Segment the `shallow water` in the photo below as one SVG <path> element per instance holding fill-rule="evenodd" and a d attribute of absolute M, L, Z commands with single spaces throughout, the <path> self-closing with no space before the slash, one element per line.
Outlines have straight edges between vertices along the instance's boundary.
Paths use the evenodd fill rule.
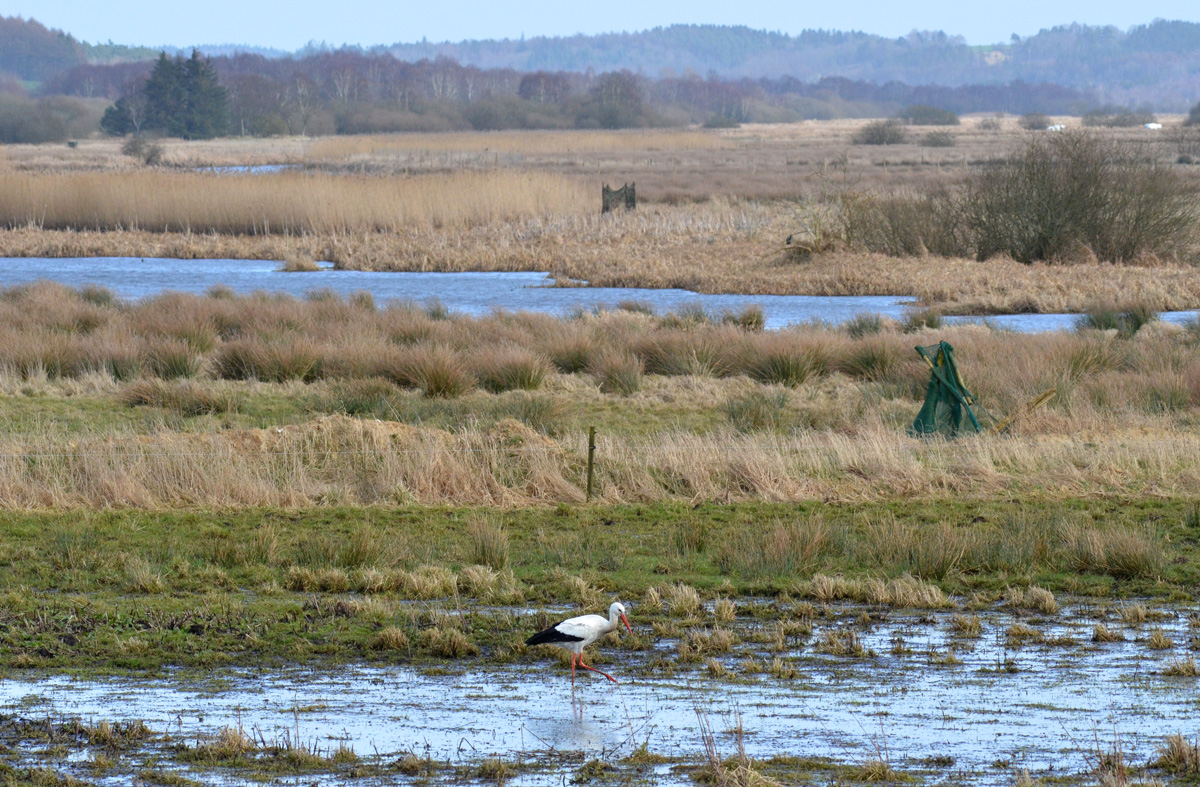
<path fill-rule="evenodd" d="M 707 711 L 723 756 L 733 755 L 735 742 L 725 733 L 741 714 L 747 754 L 760 759 L 778 755 L 825 757 L 851 765 L 883 757 L 897 770 L 924 772 L 928 780 L 1006 786 L 1025 768 L 1035 777 L 1084 773 L 1101 750 L 1119 745 L 1133 767 L 1144 767 L 1169 733 L 1195 734 L 1200 704 L 1196 679 L 1165 677 L 1161 672 L 1169 660 L 1187 655 L 1189 623 L 1180 613 L 1155 624 L 1176 642 L 1172 651 L 1151 651 L 1144 645 L 1152 625 L 1129 628 L 1111 620 L 1107 625 L 1125 630 L 1128 642 L 1092 644 L 1093 608 L 1075 607 L 1051 618 L 1023 620 L 1059 643 L 1009 647 L 1004 632 L 1017 617 L 1001 610 L 983 614 L 983 637 L 967 641 L 951 635 L 950 614 L 890 613 L 884 621 L 859 629 L 851 609 L 835 620 L 817 619 L 815 629 L 855 627 L 874 657 L 850 658 L 814 654 L 811 643 L 780 655 L 800 671 L 793 681 L 743 672 L 741 662 L 756 646 L 747 645 L 722 658 L 737 680 L 712 679 L 698 667 L 676 677 L 654 678 L 651 660 L 674 651 L 641 653 L 603 648 L 612 658 L 604 667 L 623 681 L 615 687 L 595 675 L 584 675 L 573 693 L 568 674 L 548 657 L 531 666 L 492 667 L 430 678 L 406 667 L 355 667 L 332 674 L 238 672 L 210 685 L 180 685 L 169 680 L 36 678 L 0 681 L 0 710 L 33 718 L 71 714 L 87 720 L 142 720 L 157 732 L 171 731 L 189 738 L 237 725 L 270 741 L 290 736 L 328 750 L 345 741 L 361 756 L 394 758 L 408 752 L 458 764 L 498 755 L 509 761 L 562 762 L 516 778 L 516 783 L 558 783 L 587 759 L 619 760 L 643 742 L 652 753 L 698 762 L 702 752 L 696 708 Z M 953 765 L 931 771 L 926 758 L 953 758 Z M 661 783 L 688 783 L 686 775 L 662 772 Z M 746 637 L 757 624 L 743 618 L 733 627 Z M 961 664 L 938 663 L 952 647 Z M 901 656 L 892 651 L 898 639 L 911 651 Z M 778 654 L 757 653 L 764 664 Z"/>
<path fill-rule="evenodd" d="M 699 303 L 709 312 L 738 311 L 755 304 L 763 309 L 767 328 L 775 329 L 816 319 L 838 324 L 861 314 L 873 313 L 901 320 L 913 298 L 882 296 L 831 296 L 711 295 L 676 289 L 555 287 L 546 274 L 533 272 L 389 273 L 326 270 L 310 273 L 283 273 L 278 262 L 251 260 L 184 260 L 159 258 L 0 258 L 0 287 L 47 279 L 74 286 L 97 283 L 126 298 L 142 298 L 168 290 L 201 293 L 218 284 L 240 293 L 262 290 L 300 295 L 324 288 L 345 295 L 360 291 L 371 292 L 377 300 L 408 299 L 420 302 L 435 298 L 454 311 L 477 315 L 496 308 L 562 314 L 628 300 L 644 301 L 663 313 Z M 1071 328 L 1077 319 L 1074 315 L 1043 314 L 1039 315 L 1010 315 L 988 318 L 992 325 L 1022 332 L 1035 332 Z M 1177 322 L 1198 318 L 1199 311 L 1165 313 L 1162 319 Z M 978 318 L 949 318 L 953 321 L 971 321 Z"/>
<path fill-rule="evenodd" d="M 371 292 L 378 301 L 408 299 L 421 302 L 435 298 L 454 311 L 478 316 L 496 308 L 562 314 L 626 300 L 646 301 L 660 311 L 669 311 L 700 302 L 708 311 L 739 310 L 751 305 L 761 305 L 770 329 L 819 318 L 837 324 L 862 313 L 878 313 L 901 318 L 907 298 L 863 296 L 859 297 L 706 295 L 678 289 L 554 287 L 545 273 L 499 272 L 437 273 L 408 272 L 394 273 L 330 270 L 308 273 L 280 273 L 278 262 L 250 260 L 183 260 L 159 258 L 0 258 L 0 287 L 47 279 L 73 286 L 99 284 L 126 298 L 141 298 L 169 290 L 200 293 L 221 284 L 241 294 L 261 290 L 301 295 L 316 289 L 328 289 L 343 295 L 361 291 Z"/>

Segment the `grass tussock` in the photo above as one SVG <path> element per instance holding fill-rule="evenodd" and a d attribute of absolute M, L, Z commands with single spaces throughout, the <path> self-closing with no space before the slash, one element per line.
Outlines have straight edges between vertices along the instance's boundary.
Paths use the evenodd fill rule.
<path fill-rule="evenodd" d="M 437 657 L 451 659 L 458 659 L 479 654 L 478 647 L 468 640 L 465 634 L 457 629 L 449 629 L 431 628 L 422 632 L 424 643 L 430 654 Z"/>
<path fill-rule="evenodd" d="M 1168 736 L 1164 744 L 1158 749 L 1158 756 L 1152 763 L 1153 767 L 1161 769 L 1177 776 L 1193 776 L 1200 775 L 1200 742 L 1188 739 L 1180 734 L 1173 734 Z"/>
<path fill-rule="evenodd" d="M 549 364 L 543 357 L 529 350 L 517 347 L 506 347 L 490 351 L 477 357 L 472 364 L 474 374 L 480 386 L 486 390 L 496 393 L 512 390 L 535 390 L 540 387 L 549 371 Z"/>
<path fill-rule="evenodd" d="M 122 402 L 130 407 L 149 406 L 171 410 L 184 416 L 210 415 L 237 412 L 242 398 L 235 390 L 192 381 L 171 382 L 146 378 L 130 385 L 121 392 Z"/>
<path fill-rule="evenodd" d="M 377 633 L 372 641 L 371 647 L 376 650 L 387 651 L 407 651 L 409 647 L 409 639 L 407 633 L 402 629 L 394 626 L 390 626 L 382 629 Z"/>
<path fill-rule="evenodd" d="M 1200 668 L 1192 656 L 1182 659 L 1175 659 L 1168 663 L 1163 669 L 1162 674 L 1171 677 L 1200 677 Z"/>
<path fill-rule="evenodd" d="M 599 386 L 601 391 L 629 397 L 641 389 L 644 374 L 641 361 L 632 353 L 609 352 L 595 358 L 589 365 L 589 369 Z"/>
<path fill-rule="evenodd" d="M 486 566 L 496 570 L 503 570 L 509 563 L 509 541 L 504 529 L 488 518 L 476 518 L 471 521 L 468 530 L 468 550 L 466 558 L 468 563 Z"/>

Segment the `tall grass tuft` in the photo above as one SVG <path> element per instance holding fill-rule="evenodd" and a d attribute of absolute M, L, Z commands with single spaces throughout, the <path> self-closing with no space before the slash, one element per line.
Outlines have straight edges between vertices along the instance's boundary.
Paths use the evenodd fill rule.
<path fill-rule="evenodd" d="M 643 374 L 642 362 L 632 353 L 613 351 L 608 351 L 596 358 L 589 366 L 589 370 L 596 379 L 602 391 L 606 393 L 614 393 L 624 396 L 629 396 L 641 389 Z"/>
<path fill-rule="evenodd" d="M 148 341 L 144 346 L 143 353 L 145 366 L 153 374 L 164 379 L 188 378 L 195 377 L 199 372 L 202 365 L 202 358 L 193 352 L 189 343 L 184 339 L 165 337 Z"/>
<path fill-rule="evenodd" d="M 390 368 L 384 370 L 398 385 L 419 388 L 428 397 L 452 398 L 465 394 L 475 386 L 476 380 L 458 353 L 449 347 L 435 345 L 407 348 Z"/>
<path fill-rule="evenodd" d="M 237 412 L 241 398 L 236 392 L 226 388 L 220 388 L 191 381 L 171 382 L 156 380 L 141 380 L 130 385 L 121 392 L 121 399 L 128 406 L 152 406 L 175 411 L 184 416 L 194 416 Z"/>
<path fill-rule="evenodd" d="M 503 570 L 509 563 L 509 541 L 504 529 L 487 518 L 480 517 L 472 520 L 468 528 L 466 563 L 488 566 L 496 570 Z"/>
<path fill-rule="evenodd" d="M 739 529 L 720 545 L 715 562 L 723 573 L 754 577 L 787 577 L 802 576 L 812 572 L 833 545 L 829 528 L 823 520 L 815 518 L 782 522 L 778 521 L 766 528 Z"/>
<path fill-rule="evenodd" d="M 781 429 L 788 424 L 788 409 L 789 398 L 787 390 L 753 391 L 730 398 L 726 403 L 726 413 L 734 428 L 741 432 L 749 432 Z"/>
<path fill-rule="evenodd" d="M 797 387 L 814 378 L 828 373 L 830 366 L 830 355 L 825 343 L 811 340 L 793 333 L 781 333 L 758 336 L 743 346 L 739 366 L 754 380 L 764 383 Z"/>
<path fill-rule="evenodd" d="M 1161 540 L 1161 535 L 1148 526 L 1127 529 L 1115 527 L 1105 528 L 1082 525 L 1067 525 L 1062 535 L 1062 548 L 1067 565 L 1074 571 L 1105 574 L 1121 579 L 1158 577 L 1165 563 L 1164 551 Z"/>
<path fill-rule="evenodd" d="M 859 314 L 841 325 L 851 338 L 859 339 L 869 335 L 881 333 L 885 324 L 883 316 L 874 313 L 868 314 Z"/>
<path fill-rule="evenodd" d="M 1088 306 L 1076 324 L 1080 329 L 1105 330 L 1114 330 L 1123 338 L 1129 338 L 1136 334 L 1140 328 L 1159 319 L 1159 314 L 1152 304 L 1145 301 L 1139 301 L 1131 304 L 1119 305 L 1108 303 L 1099 303 Z"/>
<path fill-rule="evenodd" d="M 512 390 L 535 390 L 541 386 L 548 371 L 548 363 L 545 358 L 529 350 L 517 347 L 503 347 L 479 352 L 473 360 L 472 367 L 480 386 L 489 391 L 497 393 Z"/>
<path fill-rule="evenodd" d="M 321 356 L 316 344 L 306 339 L 297 338 L 290 341 L 270 342 L 255 338 L 235 340 L 225 343 L 218 348 L 213 359 L 214 370 L 218 377 L 236 380 L 256 380 L 268 382 L 283 382 L 291 380 L 311 381 L 319 377 Z"/>

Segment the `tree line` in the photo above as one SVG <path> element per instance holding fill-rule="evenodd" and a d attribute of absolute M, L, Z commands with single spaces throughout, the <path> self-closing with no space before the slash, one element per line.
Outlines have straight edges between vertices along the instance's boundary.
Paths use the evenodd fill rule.
<path fill-rule="evenodd" d="M 451 130 L 617 128 L 681 125 L 692 123 L 784 122 L 805 119 L 888 116 L 909 105 L 935 106 L 954 113 L 986 111 L 1080 113 L 1097 102 L 1090 92 L 1049 84 L 922 86 L 831 78 L 806 83 L 794 78 L 729 80 L 691 75 L 653 79 L 630 72 L 517 71 L 466 66 L 445 58 L 404 63 L 387 54 L 369 54 L 347 49 L 294 59 L 245 54 L 207 59 L 194 51 L 190 59 L 162 54 L 154 64 L 77 67 L 59 76 L 48 88 L 69 95 L 111 98 L 116 102 L 105 114 L 103 129 L 115 134 L 152 132 L 190 138 L 229 134 L 251 136 Z"/>

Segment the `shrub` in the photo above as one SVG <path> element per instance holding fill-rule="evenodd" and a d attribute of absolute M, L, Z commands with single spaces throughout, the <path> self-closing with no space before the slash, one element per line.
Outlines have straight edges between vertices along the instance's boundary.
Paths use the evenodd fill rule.
<path fill-rule="evenodd" d="M 762 331 L 765 327 L 765 314 L 760 306 L 752 304 L 745 307 L 740 311 L 723 311 L 721 315 L 721 323 L 733 325 L 746 331 L 753 332 Z"/>
<path fill-rule="evenodd" d="M 395 420 L 395 415 L 399 407 L 399 391 L 396 386 L 387 380 L 375 377 L 341 381 L 331 386 L 326 394 L 321 397 L 318 406 L 323 412 L 340 412 L 350 415 L 368 415 Z"/>
<path fill-rule="evenodd" d="M 721 114 L 713 114 L 707 119 L 703 125 L 704 128 L 713 129 L 719 129 L 740 128 L 740 123 L 733 119 Z"/>
<path fill-rule="evenodd" d="M 1019 126 L 1023 129 L 1033 131 L 1044 130 L 1051 125 L 1051 118 L 1044 113 L 1031 112 L 1023 115 L 1018 121 Z"/>
<path fill-rule="evenodd" d="M 837 365 L 838 370 L 852 377 L 869 381 L 876 381 L 889 378 L 902 361 L 895 346 L 882 337 L 861 341 L 855 342 L 839 361 Z"/>
<path fill-rule="evenodd" d="M 902 325 L 904 333 L 910 333 L 925 329 L 940 329 L 945 325 L 941 313 L 933 309 L 913 309 L 906 312 Z"/>
<path fill-rule="evenodd" d="M 1082 120 L 1084 126 L 1095 127 L 1134 127 L 1141 126 L 1147 123 L 1155 122 L 1155 116 L 1147 111 L 1135 111 L 1125 107 L 1104 106 L 1090 111 L 1084 114 Z"/>
<path fill-rule="evenodd" d="M 561 372 L 568 374 L 580 373 L 587 369 L 597 351 L 596 341 L 585 331 L 570 329 L 564 332 L 559 332 L 550 337 L 542 346 L 543 351 L 547 354 L 554 366 Z"/>
<path fill-rule="evenodd" d="M 863 145 L 882 145 L 901 144 L 907 142 L 908 134 L 902 125 L 894 120 L 881 120 L 869 123 L 854 133 L 851 138 L 852 144 Z"/>
<path fill-rule="evenodd" d="M 951 147 L 955 145 L 956 141 L 954 136 L 951 132 L 945 131 L 939 131 L 935 132 L 930 132 L 924 135 L 919 139 L 918 144 L 923 147 Z"/>
<path fill-rule="evenodd" d="M 165 152 L 163 147 L 158 141 L 152 141 L 140 136 L 132 136 L 122 145 L 121 152 L 126 155 L 139 160 L 147 166 L 155 166 L 161 163 Z"/>
<path fill-rule="evenodd" d="M 900 193 L 884 195 L 867 194 L 842 199 L 839 212 L 842 238 L 849 244 L 893 256 L 919 256 L 930 253 L 946 256 L 969 256 L 972 248 L 964 225 L 956 194 L 943 190 L 920 194 Z"/>
<path fill-rule="evenodd" d="M 59 113 L 52 110 L 52 106 L 44 100 L 33 100 L 23 96 L 0 93 L 0 143 L 27 144 L 36 144 L 48 142 L 61 142 L 68 138 L 68 128 L 64 117 Z"/>
<path fill-rule="evenodd" d="M 1130 146 L 1086 132 L 1064 133 L 1033 139 L 1024 149 L 1008 159 L 990 167 L 970 181 L 959 204 L 978 260 L 1004 253 L 1023 263 L 1060 258 L 1083 246 L 1106 261 L 1128 261 L 1145 254 L 1179 257 L 1192 252 L 1195 244 L 1197 211 L 1190 184 L 1167 165 L 1146 158 Z"/>
<path fill-rule="evenodd" d="M 939 126 L 960 125 L 960 120 L 956 113 L 942 108 L 926 105 L 912 105 L 907 107 L 899 113 L 898 117 L 911 125 L 930 126 Z"/>

